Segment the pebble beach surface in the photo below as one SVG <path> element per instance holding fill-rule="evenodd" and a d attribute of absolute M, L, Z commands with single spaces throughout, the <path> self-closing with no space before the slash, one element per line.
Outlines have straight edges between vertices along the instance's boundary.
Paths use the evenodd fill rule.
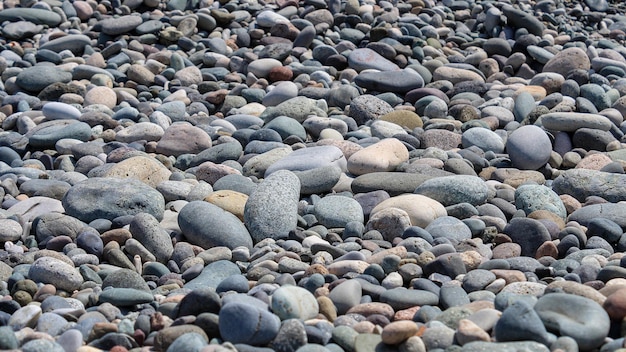
<path fill-rule="evenodd" d="M 620 1 L 354 0 L 5 0 L 0 3 L 0 316 L 0 349 L 33 352 L 147 351 L 412 352 L 623 351 L 626 345 L 626 65 L 626 5 Z"/>

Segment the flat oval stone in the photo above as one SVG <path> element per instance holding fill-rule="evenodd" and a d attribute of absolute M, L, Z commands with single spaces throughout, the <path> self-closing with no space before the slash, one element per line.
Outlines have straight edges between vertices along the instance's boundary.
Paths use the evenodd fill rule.
<path fill-rule="evenodd" d="M 141 213 L 136 215 L 135 216 L 129 226 L 129 230 L 133 236 L 133 238 L 140 242 L 151 253 L 155 256 L 156 260 L 162 263 L 167 263 L 174 250 L 170 236 L 160 225 L 155 217 L 147 213 Z"/>
<path fill-rule="evenodd" d="M 218 206 L 204 201 L 193 201 L 184 206 L 180 211 L 178 215 L 178 223 L 182 232 L 190 242 L 203 248 L 212 248 L 218 246 L 223 246 L 233 249 L 241 246 L 251 249 L 253 245 L 251 236 L 245 226 L 236 216 L 231 213 L 226 211 Z"/>
<path fill-rule="evenodd" d="M 17 85 L 23 89 L 31 92 L 38 93 L 51 84 L 59 82 L 64 83 L 69 83 L 72 79 L 72 73 L 65 71 L 53 66 L 36 65 L 23 69 L 17 76 Z"/>
<path fill-rule="evenodd" d="M 154 301 L 154 297 L 152 293 L 141 290 L 130 288 L 110 288 L 103 291 L 99 296 L 99 302 L 103 303 L 106 302 L 110 303 L 116 306 L 120 306 L 122 307 L 148 303 Z"/>
<path fill-rule="evenodd" d="M 368 69 L 373 69 L 381 71 L 392 71 L 399 70 L 398 66 L 385 58 L 373 50 L 368 48 L 359 48 L 352 51 L 348 56 L 348 63 L 349 67 L 359 72 Z"/>
<path fill-rule="evenodd" d="M 373 216 L 378 212 L 388 208 L 398 208 L 406 212 L 410 219 L 411 225 L 425 228 L 436 218 L 447 215 L 445 207 L 440 203 L 426 196 L 414 194 L 406 194 L 387 199 L 381 202 L 373 208 L 369 216 Z"/>
<path fill-rule="evenodd" d="M 425 181 L 433 178 L 433 176 L 415 173 L 393 172 L 373 172 L 358 176 L 352 181 L 351 186 L 353 193 L 365 193 L 379 190 L 383 190 L 391 196 L 396 196 L 407 193 L 413 193 L 417 187 L 424 183 Z"/>
<path fill-rule="evenodd" d="M 199 288 L 211 287 L 212 288 L 217 288 L 219 284 L 227 278 L 233 275 L 240 275 L 241 273 L 237 265 L 227 260 L 218 260 L 205 266 L 201 273 L 195 278 L 185 283 L 184 288 L 192 290 Z"/>
<path fill-rule="evenodd" d="M 602 115 L 572 112 L 552 112 L 541 116 L 540 120 L 543 127 L 549 130 L 557 131 L 574 132 L 580 128 L 586 128 L 597 129 L 603 131 L 607 131 L 611 129 L 612 123 L 608 118 Z"/>
<path fill-rule="evenodd" d="M 354 175 L 360 175 L 372 172 L 378 172 L 391 171 L 395 170 L 397 166 L 404 162 L 408 161 L 409 157 L 408 151 L 402 142 L 395 138 L 387 138 L 356 152 L 349 157 L 347 167 L 348 171 Z"/>
<path fill-rule="evenodd" d="M 11 22 L 19 20 L 23 20 L 37 24 L 47 25 L 51 27 L 55 27 L 59 25 L 62 20 L 60 15 L 55 12 L 38 8 L 4 8 L 0 13 L 0 22 L 9 21 Z"/>
<path fill-rule="evenodd" d="M 272 293 L 271 306 L 272 312 L 278 316 L 281 320 L 296 319 L 306 320 L 311 319 L 317 316 L 319 312 L 319 307 L 316 298 L 307 290 L 298 286 L 286 285 L 277 289 Z"/>
<path fill-rule="evenodd" d="M 57 287 L 68 292 L 72 292 L 78 289 L 83 282 L 83 278 L 77 269 L 58 259 L 50 257 L 41 257 L 32 264 L 28 272 L 28 275 L 30 279 L 36 282 L 41 282 L 47 284 L 53 284 Z"/>
<path fill-rule="evenodd" d="M 113 165 L 101 176 L 108 178 L 135 179 L 140 181 L 151 187 L 155 187 L 162 182 L 168 180 L 171 174 L 171 173 L 162 163 L 151 157 L 143 156 L 136 156 L 124 160 Z"/>
<path fill-rule="evenodd" d="M 37 148 L 46 148 L 53 149 L 55 145 L 59 140 L 68 138 L 87 142 L 90 138 L 92 133 L 91 128 L 88 124 L 74 120 L 66 120 L 55 120 L 41 123 L 30 131 L 28 132 L 29 138 L 28 142 L 30 146 Z"/>
<path fill-rule="evenodd" d="M 422 195 L 436 200 L 445 206 L 453 205 L 461 203 L 468 203 L 474 205 L 480 205 L 485 203 L 489 195 L 489 190 L 484 181 L 478 177 L 474 176 L 458 175 L 453 176 L 432 178 L 425 181 L 416 188 L 414 193 Z"/>
<path fill-rule="evenodd" d="M 435 294 L 429 291 L 421 290 L 410 290 L 403 287 L 388 290 L 381 294 L 380 298 L 380 302 L 389 304 L 396 311 L 416 306 L 431 305 L 437 305 L 439 302 L 439 297 Z"/>
<path fill-rule="evenodd" d="M 45 117 L 49 120 L 74 119 L 79 119 L 82 114 L 77 108 L 71 105 L 59 102 L 48 102 L 43 106 L 42 111 Z"/>
<path fill-rule="evenodd" d="M 233 302 L 223 306 L 219 314 L 219 328 L 220 334 L 224 340 L 235 344 L 240 343 L 244 343 L 255 346 L 261 346 L 266 344 L 273 340 L 278 333 L 280 326 L 280 319 L 275 315 L 266 310 L 248 304 Z"/>
<path fill-rule="evenodd" d="M 464 345 L 461 351 L 464 352 L 478 352 L 489 351 L 512 352 L 524 351 L 543 352 L 549 352 L 550 350 L 546 345 L 538 342 L 532 341 L 506 342 L 495 342 L 473 341 Z"/>
<path fill-rule="evenodd" d="M 355 221 L 363 223 L 364 219 L 363 211 L 361 206 L 357 201 L 352 198 L 339 196 L 327 196 L 315 202 L 315 213 L 316 217 L 320 223 L 328 228 L 338 227 L 340 228 L 345 227 L 348 222 Z"/>
<path fill-rule="evenodd" d="M 80 34 L 74 34 L 72 35 L 62 36 L 49 41 L 41 45 L 39 49 L 45 49 L 53 51 L 58 53 L 64 50 L 69 50 L 75 54 L 82 54 L 86 46 L 91 45 L 91 40 L 88 36 Z M 45 15 L 50 15 L 54 14 L 46 10 L 47 14 Z M 8 10 L 6 9 L 0 13 L 4 13 Z"/>
<path fill-rule="evenodd" d="M 381 92 L 391 92 L 400 94 L 404 94 L 412 90 L 424 87 L 424 80 L 418 73 L 410 69 L 405 69 L 398 71 L 387 71 L 375 72 L 369 71 L 360 73 L 355 78 L 354 82 L 359 86 L 366 89 Z"/>
<path fill-rule="evenodd" d="M 558 195 L 567 194 L 582 202 L 584 202 L 588 196 L 599 196 L 610 202 L 615 203 L 626 200 L 626 175 L 618 174 L 586 169 L 574 169 L 563 171 L 560 176 L 555 179 L 553 183 L 552 188 Z"/>
<path fill-rule="evenodd" d="M 626 204 L 621 202 L 619 203 L 606 203 L 587 205 L 575 211 L 568 216 L 568 221 L 575 221 L 586 227 L 593 219 L 602 218 L 607 219 L 612 221 L 619 225 L 622 229 L 626 228 Z"/>
<path fill-rule="evenodd" d="M 108 35 L 115 36 L 129 32 L 133 30 L 143 22 L 142 16 L 134 16 L 128 15 L 126 16 L 121 16 L 119 17 L 106 19 L 100 22 L 102 32 Z"/>
<path fill-rule="evenodd" d="M 345 172 L 347 162 L 341 149 L 335 146 L 316 146 L 314 147 L 304 148 L 296 150 L 269 166 L 265 172 L 265 177 L 267 177 L 277 170 L 302 171 L 305 171 L 320 167 L 335 165 Z"/>
<path fill-rule="evenodd" d="M 106 219 L 111 220 L 124 215 L 133 215 L 144 212 L 152 215 L 158 220 L 162 219 L 165 205 L 164 199 L 160 192 L 138 180 L 130 179 L 106 178 L 91 178 L 75 184 L 65 195 L 62 201 L 66 214 L 88 223 L 97 219 Z"/>
<path fill-rule="evenodd" d="M 244 221 L 254 241 L 258 242 L 266 238 L 273 238 L 275 239 L 287 237 L 289 232 L 294 229 L 297 223 L 297 213 L 300 191 L 300 182 L 297 176 L 291 172 L 286 170 L 278 170 L 263 181 L 250 195 L 246 204 L 244 212 Z"/>
<path fill-rule="evenodd" d="M 591 350 L 597 348 L 603 344 L 605 339 L 608 335 L 611 324 L 608 313 L 599 304 L 587 298 L 575 295 L 560 293 L 552 293 L 545 295 L 538 300 L 534 308 L 544 324 L 549 330 L 558 332 L 560 336 L 568 336 L 574 339 L 581 350 Z M 575 311 L 571 307 L 576 307 Z"/>

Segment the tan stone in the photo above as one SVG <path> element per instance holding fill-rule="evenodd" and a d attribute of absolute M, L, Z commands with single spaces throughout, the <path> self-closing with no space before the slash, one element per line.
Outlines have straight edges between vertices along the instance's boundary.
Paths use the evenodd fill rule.
<path fill-rule="evenodd" d="M 212 193 L 205 197 L 204 201 L 211 203 L 218 206 L 223 209 L 233 214 L 243 221 L 243 217 L 245 205 L 248 199 L 248 195 L 238 192 L 230 190 L 220 190 Z"/>
<path fill-rule="evenodd" d="M 402 142 L 394 138 L 386 138 L 351 155 L 348 160 L 347 167 L 349 172 L 354 175 L 361 175 L 367 173 L 383 171 L 393 171 L 401 164 L 409 160 L 409 154 L 407 149 Z"/>
<path fill-rule="evenodd" d="M 319 313 L 323 315 L 325 317 L 331 322 L 333 322 L 337 317 L 337 312 L 335 307 L 332 301 L 329 297 L 325 296 L 321 296 L 316 298 L 318 299 L 317 300 L 319 308 Z"/>
<path fill-rule="evenodd" d="M 570 195 L 564 194 L 559 196 L 564 205 L 568 215 L 581 208 L 582 204 L 576 199 Z"/>
<path fill-rule="evenodd" d="M 152 187 L 156 187 L 160 183 L 169 179 L 171 172 L 161 163 L 154 158 L 143 156 L 136 156 L 124 160 L 116 164 L 107 171 L 102 177 L 131 178 L 136 179 L 145 183 Z"/>
<path fill-rule="evenodd" d="M 115 107 L 117 103 L 117 96 L 115 92 L 111 88 L 104 86 L 96 86 L 89 90 L 86 94 L 84 98 L 84 106 L 87 106 L 97 104 L 101 104 L 111 109 Z"/>
<path fill-rule="evenodd" d="M 461 319 L 458 326 L 457 330 L 455 334 L 455 338 L 461 346 L 474 341 L 490 341 L 490 335 L 473 322 L 467 319 Z"/>
<path fill-rule="evenodd" d="M 412 130 L 418 127 L 423 127 L 423 122 L 419 115 L 414 112 L 405 110 L 395 110 L 382 116 L 380 119 L 381 120 L 394 123 L 402 127 Z"/>
<path fill-rule="evenodd" d="M 492 269 L 491 272 L 496 275 L 496 278 L 500 278 L 505 280 L 507 284 L 509 284 L 517 282 L 522 282 L 526 281 L 526 277 L 522 271 L 516 270 L 496 269 Z"/>
<path fill-rule="evenodd" d="M 401 343 L 417 333 L 419 329 L 416 323 L 412 321 L 406 320 L 402 320 L 400 321 L 395 321 L 388 324 L 383 328 L 381 336 L 383 343 L 392 345 Z"/>
<path fill-rule="evenodd" d="M 608 164 L 614 161 L 605 154 L 599 153 L 588 155 L 583 158 L 576 164 L 575 168 L 579 169 L 583 169 L 598 170 L 598 171 Z"/>
<path fill-rule="evenodd" d="M 371 212 L 371 216 L 375 215 L 378 212 L 388 208 L 396 208 L 404 210 L 408 215 L 413 226 L 419 226 L 424 228 L 435 219 L 442 216 L 446 216 L 447 212 L 442 204 L 428 197 L 416 194 L 406 194 L 390 198 L 378 204 Z"/>
<path fill-rule="evenodd" d="M 339 261 L 331 264 L 327 266 L 329 273 L 336 275 L 339 277 L 351 272 L 356 273 L 363 273 L 370 264 L 364 261 L 356 260 L 342 260 L 344 261 Z"/>
<path fill-rule="evenodd" d="M 606 301 L 606 296 L 591 287 L 577 282 L 571 281 L 553 281 L 546 287 L 546 292 L 562 292 L 576 295 L 580 296 L 585 297 L 592 300 L 601 305 Z"/>

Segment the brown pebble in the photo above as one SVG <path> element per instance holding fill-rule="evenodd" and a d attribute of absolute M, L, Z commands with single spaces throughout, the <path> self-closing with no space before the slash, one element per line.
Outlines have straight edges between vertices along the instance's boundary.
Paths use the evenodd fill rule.
<path fill-rule="evenodd" d="M 322 297 L 317 297 L 317 301 L 319 306 L 319 312 L 331 322 L 333 322 L 337 317 L 337 312 L 335 307 L 332 301 L 329 297 L 325 296 L 320 296 Z"/>
<path fill-rule="evenodd" d="M 293 72 L 289 67 L 283 66 L 278 66 L 280 67 L 276 67 L 272 68 L 268 74 L 268 78 L 270 82 L 286 81 L 290 81 L 293 77 Z"/>
<path fill-rule="evenodd" d="M 621 321 L 626 315 L 626 288 L 618 290 L 608 296 L 603 305 L 603 307 L 606 311 L 611 319 L 615 321 Z"/>
<path fill-rule="evenodd" d="M 378 302 L 373 302 L 369 303 L 365 303 L 359 304 L 349 309 L 346 314 L 359 314 L 367 317 L 371 315 L 378 314 L 386 317 L 387 319 L 392 320 L 395 314 L 393 308 L 389 304 Z"/>
<path fill-rule="evenodd" d="M 494 269 L 490 271 L 495 274 L 497 278 L 501 278 L 505 280 L 507 284 L 507 285 L 511 283 L 518 282 L 522 282 L 526 281 L 526 277 L 522 271 L 516 270 Z"/>
<path fill-rule="evenodd" d="M 416 323 L 410 320 L 401 320 L 392 322 L 384 327 L 381 336 L 383 343 L 393 345 L 398 344 L 406 340 L 410 337 L 415 335 L 419 331 L 418 327 Z"/>
<path fill-rule="evenodd" d="M 551 257 L 557 259 L 558 259 L 558 249 L 555 243 L 551 241 L 547 241 L 542 244 L 541 244 L 537 250 L 535 255 L 536 259 L 543 257 Z"/>
<path fill-rule="evenodd" d="M 471 321 L 467 319 L 461 319 L 458 326 L 457 330 L 455 334 L 455 338 L 461 346 L 474 341 L 490 341 L 490 335 L 485 331 Z"/>
<path fill-rule="evenodd" d="M 415 306 L 406 309 L 397 311 L 394 315 L 393 319 L 394 321 L 405 320 L 412 320 L 416 313 L 419 311 L 420 307 L 419 306 Z"/>

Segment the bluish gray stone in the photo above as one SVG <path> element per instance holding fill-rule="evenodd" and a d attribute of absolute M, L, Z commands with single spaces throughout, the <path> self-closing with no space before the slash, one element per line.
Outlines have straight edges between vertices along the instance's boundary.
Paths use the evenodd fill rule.
<path fill-rule="evenodd" d="M 602 218 L 610 220 L 619 225 L 622 229 L 626 228 L 626 204 L 620 203 L 603 203 L 599 204 L 594 204 L 585 206 L 573 212 L 568 218 L 569 221 L 576 221 L 585 227 L 592 219 Z"/>
<path fill-rule="evenodd" d="M 422 88 L 424 85 L 424 80 L 418 73 L 410 69 L 403 69 L 405 70 L 393 71 L 388 71 L 374 72 L 370 71 L 361 73 L 355 77 L 354 82 L 360 87 L 370 90 L 380 92 L 391 92 L 400 94 L 404 94 L 414 89 Z"/>
<path fill-rule="evenodd" d="M 438 305 L 439 301 L 439 296 L 429 291 L 421 290 L 411 290 L 401 287 L 388 290 L 382 293 L 380 297 L 380 302 L 386 303 L 393 307 L 395 311 L 409 308 L 414 306 L 433 305 Z"/>
<path fill-rule="evenodd" d="M 302 287 L 290 285 L 284 285 L 277 289 L 272 293 L 271 306 L 272 312 L 278 316 L 281 320 L 294 319 L 299 319 L 305 321 L 314 318 L 319 313 L 319 309 L 317 301 L 315 297 L 312 293 Z"/>
<path fill-rule="evenodd" d="M 415 189 L 414 193 L 423 195 L 436 200 L 446 206 L 462 203 L 468 203 L 474 205 L 480 205 L 485 203 L 489 195 L 489 190 L 484 181 L 480 178 L 476 176 L 462 175 L 454 175 L 456 176 L 441 177 L 428 179 L 423 182 Z"/>
<path fill-rule="evenodd" d="M 58 141 L 65 138 L 81 140 L 86 142 L 90 139 L 92 133 L 91 128 L 88 124 L 74 120 L 54 120 L 41 123 L 28 132 L 27 135 L 29 138 L 28 142 L 31 147 L 45 149 L 52 149 Z"/>
<path fill-rule="evenodd" d="M 557 194 L 549 188 L 541 185 L 520 185 L 515 192 L 515 205 L 518 209 L 522 209 L 527 215 L 537 210 L 546 210 L 551 212 L 564 219 L 566 218 L 567 214 L 564 204 Z"/>
<path fill-rule="evenodd" d="M 556 338 L 547 332 L 546 328 L 540 318 L 530 305 L 524 301 L 519 300 L 514 302 L 503 311 L 502 315 L 494 327 L 496 341 L 501 342 L 527 340 L 535 341 L 549 346 Z"/>
<path fill-rule="evenodd" d="M 456 218 L 449 216 L 442 216 L 432 221 L 425 229 L 434 239 L 441 238 L 445 238 L 449 240 L 453 243 L 458 243 L 472 238 L 472 233 L 468 226 L 462 221 Z"/>
<path fill-rule="evenodd" d="M 485 128 L 476 127 L 468 129 L 462 135 L 462 144 L 463 148 L 467 148 L 474 146 L 481 148 L 484 152 L 491 151 L 498 154 L 503 152 L 505 148 L 504 142 L 500 136 L 494 132 Z"/>
<path fill-rule="evenodd" d="M 154 301 L 154 297 L 152 293 L 141 290 L 134 289 L 130 288 L 111 288 L 103 291 L 99 296 L 99 302 L 102 303 L 107 302 L 112 304 L 116 306 L 132 306 L 138 304 L 142 304 L 149 303 Z"/>
<path fill-rule="evenodd" d="M 534 309 L 548 330 L 557 332 L 562 336 L 568 336 L 574 339 L 581 350 L 592 350 L 601 346 L 604 342 L 609 333 L 611 322 L 607 313 L 599 304 L 588 298 L 572 294 L 560 293 L 552 293 L 542 296 L 535 305 Z"/>
<path fill-rule="evenodd" d="M 337 165 L 341 170 L 345 171 L 347 166 L 347 162 L 342 152 L 338 147 L 332 146 L 317 146 L 315 147 L 304 148 L 296 150 L 269 166 L 265 173 L 265 177 L 267 177 L 278 170 L 301 171 L 310 170 L 316 168 L 331 165 Z"/>
<path fill-rule="evenodd" d="M 135 215 L 141 213 L 146 213 L 150 214 L 160 221 L 163 217 L 165 202 L 160 192 L 140 181 L 132 179 L 104 178 L 90 178 L 75 185 L 66 193 L 62 201 L 66 214 L 88 223 L 97 219 L 105 219 L 112 220 L 123 215 Z"/>
<path fill-rule="evenodd" d="M 147 213 L 141 213 L 136 215 L 130 223 L 129 230 L 134 238 L 142 244 L 148 251 L 154 255 L 157 260 L 162 263 L 167 263 L 174 249 L 170 235 L 162 228 L 155 217 Z"/>
<path fill-rule="evenodd" d="M 280 320 L 277 316 L 266 310 L 262 310 L 255 306 L 234 302 L 224 305 L 220 311 L 219 316 L 219 328 L 221 337 L 226 341 L 235 344 L 240 343 L 244 343 L 255 346 L 262 346 L 267 344 L 275 338 L 280 328 Z"/>
<path fill-rule="evenodd" d="M 249 230 L 252 237 L 255 242 L 268 238 L 278 239 L 287 237 L 290 231 L 296 228 L 297 222 L 297 210 L 300 194 L 300 182 L 297 176 L 291 172 L 286 170 L 280 170 L 275 172 L 258 185 L 249 197 L 244 210 L 244 222 Z"/>
<path fill-rule="evenodd" d="M 537 250 L 544 242 L 552 240 L 550 234 L 543 224 L 536 220 L 528 218 L 514 218 L 505 226 L 504 233 L 506 234 L 511 238 L 513 242 L 518 243 L 521 247 L 521 255 L 534 258 Z"/>
<path fill-rule="evenodd" d="M 221 260 L 209 264 L 205 266 L 200 275 L 185 284 L 183 288 L 193 290 L 202 287 L 209 287 L 216 288 L 223 280 L 232 275 L 239 275 L 241 272 L 235 263 L 225 260 Z"/>
<path fill-rule="evenodd" d="M 51 27 L 55 27 L 59 25 L 62 20 L 60 15 L 52 11 L 39 8 L 23 8 L 18 7 L 14 8 L 6 8 L 0 11 L 0 22 L 9 21 L 11 22 L 19 20 L 23 20 L 37 24 L 47 25 Z"/>
<path fill-rule="evenodd" d="M 337 227 L 341 228 L 345 227 L 348 222 L 353 221 L 364 222 L 364 217 L 363 210 L 360 204 L 355 200 L 353 198 L 341 196 L 334 196 L 330 195 L 323 198 L 316 202 L 314 212 L 319 223 L 329 228 Z"/>
<path fill-rule="evenodd" d="M 178 223 L 183 233 L 190 243 L 194 244 L 206 249 L 218 246 L 225 246 L 231 249 L 241 246 L 251 249 L 253 244 L 250 234 L 242 222 L 234 215 L 217 206 L 207 202 L 201 201 L 193 201 L 184 206 L 178 214 Z"/>
<path fill-rule="evenodd" d="M 552 149 L 552 145 L 549 137 L 540 127 L 532 125 L 527 125 L 516 129 L 507 139 L 506 146 L 506 150 L 514 167 L 524 170 L 536 170 L 542 167 L 549 161 Z M 531 143 L 528 141 L 534 141 Z"/>
<path fill-rule="evenodd" d="M 34 93 L 38 93 L 46 87 L 56 82 L 69 83 L 72 79 L 72 75 L 70 72 L 64 71 L 53 66 L 37 65 L 25 69 L 18 74 L 16 83 L 20 88 Z"/>
<path fill-rule="evenodd" d="M 269 107 L 263 111 L 263 112 L 259 117 L 266 122 L 270 121 L 274 118 L 280 116 L 287 116 L 292 118 L 301 123 L 302 122 L 311 115 L 327 117 L 327 112 L 319 106 L 325 105 L 318 101 L 302 96 L 298 96 L 283 102 L 274 107 Z"/>
<path fill-rule="evenodd" d="M 622 174 L 608 173 L 600 171 L 585 169 L 570 169 L 562 172 L 560 176 L 555 179 L 551 188 L 559 195 L 566 194 L 570 195 L 583 203 L 588 196 L 599 196 L 611 203 L 615 203 L 626 200 L 626 175 Z"/>
<path fill-rule="evenodd" d="M 177 338 L 173 343 L 168 346 L 167 352 L 187 351 L 192 352 L 200 352 L 208 343 L 206 337 L 194 332 L 190 332 L 182 335 Z"/>

